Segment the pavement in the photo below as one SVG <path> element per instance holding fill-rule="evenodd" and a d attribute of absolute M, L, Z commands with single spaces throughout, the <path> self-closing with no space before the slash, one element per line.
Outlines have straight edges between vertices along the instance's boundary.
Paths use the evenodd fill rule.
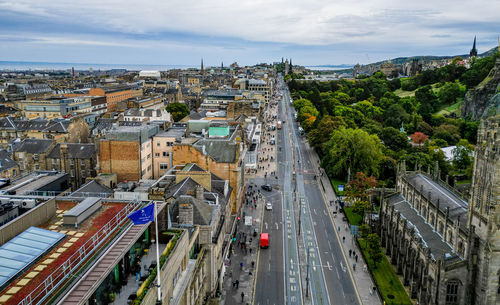
<path fill-rule="evenodd" d="M 258 259 L 259 241 L 262 223 L 262 216 L 264 212 L 264 198 L 259 198 L 257 189 L 254 185 L 249 191 L 257 195 L 257 209 L 254 204 L 243 204 L 241 215 L 252 216 L 252 225 L 245 225 L 245 221 L 243 216 L 238 222 L 235 232 L 236 241 L 233 242 L 229 260 L 225 262 L 226 266 L 226 273 L 224 283 L 224 287 L 221 298 L 220 304 L 253 304 L 253 292 L 255 281 L 257 263 Z M 237 281 L 239 282 L 238 287 L 232 285 Z M 254 236 L 254 229 L 257 229 L 258 233 Z M 242 245 L 246 245 L 246 249 L 244 249 Z M 242 303 L 242 292 L 244 295 Z M 249 195 L 251 197 L 256 195 Z"/>

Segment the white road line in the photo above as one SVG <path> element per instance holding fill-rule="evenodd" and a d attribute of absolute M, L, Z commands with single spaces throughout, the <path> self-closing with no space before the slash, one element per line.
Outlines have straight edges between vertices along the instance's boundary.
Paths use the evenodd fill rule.
<path fill-rule="evenodd" d="M 275 222 L 276 230 L 279 230 L 278 223 Z"/>
<path fill-rule="evenodd" d="M 266 223 L 265 221 L 265 226 L 267 232 L 268 226 L 267 221 Z"/>
<path fill-rule="evenodd" d="M 332 270 L 330 265 L 328 260 L 327 262 L 327 266 L 330 271 Z"/>
<path fill-rule="evenodd" d="M 323 212 L 326 217 L 328 215 L 324 209 Z"/>
<path fill-rule="evenodd" d="M 313 209 L 313 210 L 315 214 L 316 216 L 317 214 L 316 209 Z"/>

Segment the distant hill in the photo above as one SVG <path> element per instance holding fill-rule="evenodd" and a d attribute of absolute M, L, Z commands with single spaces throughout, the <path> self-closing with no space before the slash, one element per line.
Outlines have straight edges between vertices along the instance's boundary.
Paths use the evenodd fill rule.
<path fill-rule="evenodd" d="M 451 59 L 457 57 L 461 57 L 466 58 L 470 56 L 467 54 L 461 54 L 463 55 L 443 56 L 422 56 L 400 57 L 389 60 L 395 65 L 399 65 L 401 64 L 410 62 L 416 59 L 417 60 L 431 61 L 434 60 Z M 484 53 L 478 54 L 478 57 L 485 57 L 493 55 L 496 51 L 498 47 L 494 47 Z M 373 65 L 378 66 L 388 61 L 386 60 L 383 61 L 375 62 L 370 64 Z"/>

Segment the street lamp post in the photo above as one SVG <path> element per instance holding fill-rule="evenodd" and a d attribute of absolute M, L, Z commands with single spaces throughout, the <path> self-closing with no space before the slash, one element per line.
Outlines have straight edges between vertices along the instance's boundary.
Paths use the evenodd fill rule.
<path fill-rule="evenodd" d="M 309 248 L 307 248 L 307 264 L 306 281 L 306 297 L 308 297 L 309 287 L 309 273 L 310 265 L 309 261 L 310 253 Z"/>

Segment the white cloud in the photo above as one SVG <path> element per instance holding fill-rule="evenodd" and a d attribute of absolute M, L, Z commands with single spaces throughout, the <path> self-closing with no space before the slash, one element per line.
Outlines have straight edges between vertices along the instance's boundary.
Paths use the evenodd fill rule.
<path fill-rule="evenodd" d="M 435 43 L 435 35 L 450 35 L 451 39 L 470 39 L 470 37 L 459 37 L 465 33 L 452 27 L 439 28 L 438 24 L 459 24 L 463 22 L 480 23 L 498 23 L 499 1 L 471 1 L 464 3 L 448 0 L 433 1 L 423 0 L 418 2 L 395 0 L 360 0 L 355 2 L 351 0 L 329 1 L 320 0 L 298 1 L 273 0 L 233 1 L 227 0 L 118 0 L 93 0 L 83 1 L 49 0 L 45 1 L 31 0 L 0 1 L 0 9 L 40 16 L 45 16 L 72 23 L 87 24 L 95 28 L 111 29 L 118 32 L 143 34 L 176 31 L 202 35 L 236 37 L 252 41 L 291 43 L 307 45 L 327 45 L 342 42 L 352 42 L 361 41 L 367 45 L 381 41 L 416 44 L 427 43 Z M 499 29 L 492 28 L 491 32 Z"/>

